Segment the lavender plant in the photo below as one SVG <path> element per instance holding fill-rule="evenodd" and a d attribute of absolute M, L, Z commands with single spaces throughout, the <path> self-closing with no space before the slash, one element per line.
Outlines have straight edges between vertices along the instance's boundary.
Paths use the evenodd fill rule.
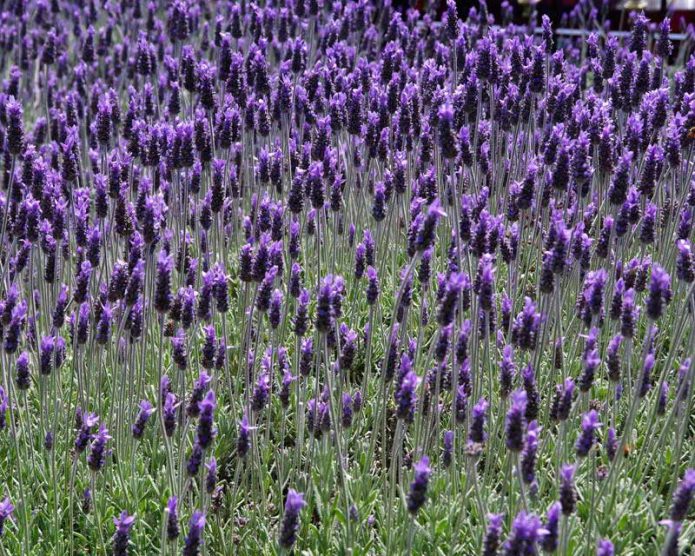
<path fill-rule="evenodd" d="M 693 30 L 674 45 L 669 18 L 657 24 L 632 13 L 629 36 L 610 36 L 607 3 L 582 0 L 564 22 L 582 33 L 557 35 L 547 16 L 514 25 L 510 3 L 502 3 L 502 21 L 495 21 L 484 1 L 463 15 L 450 0 L 443 14 L 364 0 L 94 2 L 11 0 L 0 7 L 0 479 L 0 551 L 9 554 L 431 554 L 681 554 L 695 543 L 692 502 L 695 492 L 693 357 L 695 353 L 695 256 L 693 252 L 695 97 Z"/>

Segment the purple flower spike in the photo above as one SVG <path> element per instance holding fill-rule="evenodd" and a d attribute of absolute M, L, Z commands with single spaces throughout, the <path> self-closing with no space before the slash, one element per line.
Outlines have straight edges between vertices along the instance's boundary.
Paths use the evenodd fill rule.
<path fill-rule="evenodd" d="M 483 556 L 497 556 L 501 543 L 501 539 L 504 515 L 500 514 L 488 514 L 487 519 L 487 528 L 483 543 Z"/>
<path fill-rule="evenodd" d="M 421 252 L 426 250 L 434 244 L 435 238 L 436 228 L 440 219 L 447 214 L 442 210 L 440 200 L 436 198 L 428 208 L 426 213 L 422 217 L 416 240 L 416 249 Z"/>
<path fill-rule="evenodd" d="M 519 313 L 514 321 L 512 328 L 512 343 L 516 346 L 523 350 L 530 351 L 535 349 L 541 320 L 541 315 L 536 312 L 536 306 L 530 298 L 526 297 L 523 310 Z"/>
<path fill-rule="evenodd" d="M 165 313 L 169 310 L 172 301 L 171 288 L 171 274 L 173 267 L 173 261 L 172 257 L 162 250 L 159 254 L 157 263 L 156 276 L 154 300 L 154 307 L 160 313 Z"/>
<path fill-rule="evenodd" d="M 601 427 L 598 414 L 595 410 L 591 410 L 582 417 L 581 429 L 581 433 L 575 445 L 577 455 L 580 457 L 586 457 L 596 441 L 595 434 L 597 430 Z"/>
<path fill-rule="evenodd" d="M 505 425 L 506 435 L 506 445 L 508 449 L 514 452 L 520 452 L 523 447 L 523 438 L 526 425 L 525 416 L 527 401 L 527 393 L 521 389 L 513 393 L 511 397 L 511 406 L 507 413 Z"/>
<path fill-rule="evenodd" d="M 469 436 L 469 440 L 474 443 L 483 444 L 487 437 L 485 430 L 485 426 L 489 404 L 485 398 L 481 398 L 472 409 L 471 420 L 471 424 Z"/>
<path fill-rule="evenodd" d="M 286 499 L 284 513 L 280 528 L 279 541 L 280 546 L 286 549 L 290 549 L 295 544 L 300 525 L 299 516 L 300 512 L 306 505 L 303 494 L 289 488 Z"/>
<path fill-rule="evenodd" d="M 671 288 L 671 281 L 670 277 L 662 267 L 654 263 L 652 270 L 651 281 L 649 289 L 649 295 L 646 302 L 646 308 L 648 317 L 655 321 L 659 319 L 664 311 L 664 306 L 670 303 L 672 295 Z"/>
<path fill-rule="evenodd" d="M 379 293 L 379 282 L 376 269 L 370 265 L 367 269 L 367 278 L 368 280 L 366 292 L 366 298 L 368 305 L 374 305 L 378 299 Z"/>
<path fill-rule="evenodd" d="M 536 516 L 522 511 L 514 518 L 509 536 L 504 545 L 504 554 L 509 556 L 536 553 L 536 544 L 541 541 L 546 533 L 540 519 Z"/>
<path fill-rule="evenodd" d="M 528 424 L 523 450 L 521 456 L 521 464 L 522 480 L 529 485 L 534 485 L 536 478 L 535 468 L 537 459 L 537 453 L 541 428 L 535 419 Z"/>
<path fill-rule="evenodd" d="M 614 545 L 610 540 L 606 539 L 602 539 L 598 541 L 596 552 L 596 556 L 614 556 L 615 552 Z"/>
<path fill-rule="evenodd" d="M 200 551 L 200 547 L 203 541 L 202 536 L 206 523 L 206 514 L 196 509 L 193 513 L 189 522 L 189 527 L 188 534 L 185 539 L 182 554 L 185 556 L 197 556 Z"/>
<path fill-rule="evenodd" d="M 442 463 L 444 467 L 450 467 L 452 460 L 453 447 L 455 435 L 454 431 L 448 430 L 443 433 L 443 442 Z"/>
<path fill-rule="evenodd" d="M 416 391 L 419 383 L 419 379 L 414 371 L 408 371 L 402 378 L 395 392 L 395 399 L 397 407 L 396 413 L 398 418 L 403 420 L 407 423 L 412 423 L 414 418 L 415 408 L 417 401 L 417 396 Z"/>
<path fill-rule="evenodd" d="M 151 403 L 147 400 L 142 400 L 139 405 L 140 410 L 134 423 L 131 428 L 132 434 L 135 439 L 141 439 L 144 434 L 145 427 L 150 417 L 155 411 L 155 410 Z"/>
<path fill-rule="evenodd" d="M 167 517 L 167 523 L 166 527 L 167 535 L 167 540 L 172 541 L 178 538 L 180 532 L 178 510 L 178 500 L 176 496 L 173 496 L 168 499 L 165 512 Z"/>
<path fill-rule="evenodd" d="M 540 543 L 543 550 L 548 553 L 552 553 L 556 551 L 558 547 L 559 535 L 559 525 L 561 514 L 562 505 L 558 502 L 554 502 L 549 509 L 544 526 L 545 532 L 544 532 Z"/>
<path fill-rule="evenodd" d="M 559 500 L 562 507 L 562 515 L 569 516 L 575 511 L 577 499 L 577 493 L 574 484 L 574 477 L 576 469 L 576 466 L 572 465 L 563 465 L 560 474 L 560 489 Z"/>
<path fill-rule="evenodd" d="M 689 284 L 695 280 L 695 256 L 690 242 L 680 238 L 677 242 L 677 248 L 678 250 L 676 262 L 676 274 L 677 278 Z"/>
<path fill-rule="evenodd" d="M 104 466 L 107 455 L 111 452 L 106 449 L 106 444 L 111 438 L 105 425 L 101 424 L 97 433 L 94 437 L 90 446 L 90 452 L 87 458 L 87 462 L 90 468 L 94 471 L 99 471 Z"/>
<path fill-rule="evenodd" d="M 210 389 L 204 399 L 198 405 L 200 414 L 198 420 L 197 437 L 197 441 L 203 449 L 209 448 L 217 432 L 213 424 L 214 412 L 217 406 L 214 392 Z"/>
<path fill-rule="evenodd" d="M 429 457 L 423 456 L 421 460 L 414 465 L 414 478 L 410 486 L 410 490 L 407 499 L 407 503 L 408 511 L 413 515 L 417 513 L 419 509 L 423 506 L 426 500 L 428 485 L 431 473 L 429 465 Z"/>
<path fill-rule="evenodd" d="M 15 508 L 8 497 L 3 498 L 5 499 L 0 503 L 0 536 L 1 538 L 4 531 L 5 523 L 8 519 L 10 519 Z"/>
<path fill-rule="evenodd" d="M 670 515 L 670 519 L 675 522 L 680 522 L 684 521 L 688 513 L 689 507 L 695 495 L 695 469 L 691 468 L 686 471 L 684 476 L 674 493 Z"/>
<path fill-rule="evenodd" d="M 205 465 L 207 472 L 205 480 L 205 488 L 207 493 L 211 495 L 215 490 L 217 482 L 217 459 L 213 456 Z"/>
<path fill-rule="evenodd" d="M 125 510 L 118 517 L 114 518 L 114 522 L 116 529 L 112 543 L 112 548 L 114 556 L 125 556 L 129 553 L 130 532 L 135 522 L 135 516 L 129 516 Z"/>

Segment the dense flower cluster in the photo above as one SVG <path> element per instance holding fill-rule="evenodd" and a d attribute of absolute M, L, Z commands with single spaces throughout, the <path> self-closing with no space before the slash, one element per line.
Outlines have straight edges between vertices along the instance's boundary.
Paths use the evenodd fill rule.
<path fill-rule="evenodd" d="M 463 17 L 452 0 L 442 14 L 364 0 L 94 2 L 11 0 L 0 8 L 0 418 L 0 542 L 7 553 L 271 553 L 275 551 L 483 554 L 650 552 L 658 542 L 667 555 L 695 542 L 689 522 L 695 490 L 692 447 L 695 292 L 693 143 L 695 139 L 695 61 L 689 43 L 673 44 L 670 19 L 656 24 L 633 12 L 628 37 L 608 34 L 607 3 L 581 0 L 567 19 L 581 36 L 556 33 L 549 19 L 531 10 L 528 25 L 513 24 L 514 8 L 505 2 L 497 23 L 483 1 Z"/>

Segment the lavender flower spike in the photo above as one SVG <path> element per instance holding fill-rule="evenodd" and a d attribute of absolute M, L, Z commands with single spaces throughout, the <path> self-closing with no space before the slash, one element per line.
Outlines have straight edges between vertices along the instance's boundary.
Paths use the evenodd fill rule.
<path fill-rule="evenodd" d="M 695 468 L 687 469 L 683 478 L 674 492 L 670 515 L 670 519 L 675 522 L 682 522 L 686 518 L 691 503 L 695 495 Z"/>
<path fill-rule="evenodd" d="M 202 542 L 202 536 L 206 521 L 206 517 L 204 513 L 196 509 L 193 513 L 189 522 L 189 532 L 185 539 L 182 554 L 185 556 L 196 556 L 200 553 L 200 549 Z"/>
<path fill-rule="evenodd" d="M 113 539 L 113 543 L 112 548 L 114 556 L 125 556 L 129 553 L 130 533 L 131 529 L 135 522 L 135 516 L 128 515 L 126 511 L 122 511 L 119 517 L 114 518 L 114 522 L 116 529 Z"/>
<path fill-rule="evenodd" d="M 306 505 L 303 494 L 289 488 L 285 503 L 285 510 L 280 530 L 279 541 L 280 546 L 286 549 L 290 549 L 295 543 L 300 524 L 299 519 L 299 515 L 301 511 Z"/>

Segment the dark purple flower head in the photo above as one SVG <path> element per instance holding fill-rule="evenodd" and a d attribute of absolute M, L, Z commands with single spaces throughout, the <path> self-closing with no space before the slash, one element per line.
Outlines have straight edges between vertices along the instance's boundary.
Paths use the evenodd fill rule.
<path fill-rule="evenodd" d="M 383 182 L 378 182 L 374 188 L 374 195 L 372 201 L 372 216 L 377 222 L 381 222 L 386 218 L 387 202 L 384 184 Z"/>
<path fill-rule="evenodd" d="M 557 402 L 552 403 L 555 411 L 554 416 L 551 411 L 551 416 L 559 421 L 566 421 L 569 417 L 574 401 L 575 388 L 574 381 L 571 377 L 567 377 L 562 385 L 558 387 L 556 398 Z"/>
<path fill-rule="evenodd" d="M 453 447 L 455 435 L 454 431 L 448 430 L 443 433 L 443 442 L 442 463 L 444 467 L 449 467 L 451 463 L 452 459 Z"/>
<path fill-rule="evenodd" d="M 479 304 L 482 310 L 488 312 L 492 309 L 494 298 L 494 288 L 495 270 L 489 255 L 484 255 L 480 262 L 478 270 L 478 275 L 476 279 L 476 290 L 478 294 Z"/>
<path fill-rule="evenodd" d="M 342 279 L 338 276 L 328 275 L 322 280 L 317 299 L 316 316 L 316 327 L 319 332 L 325 334 L 332 330 L 334 326 L 335 318 L 336 300 L 340 295 L 338 287 L 339 287 Z"/>
<path fill-rule="evenodd" d="M 92 437 L 92 432 L 99 420 L 98 416 L 93 413 L 86 414 L 79 413 L 80 418 L 78 426 L 78 430 L 74 446 L 76 452 L 79 453 L 83 452 L 87 447 Z"/>
<path fill-rule="evenodd" d="M 546 532 L 540 520 L 537 516 L 521 511 L 513 520 L 509 536 L 504 544 L 504 552 L 505 556 L 522 556 L 537 553 L 536 544 L 543 539 Z"/>
<path fill-rule="evenodd" d="M 165 313 L 169 310 L 172 301 L 171 286 L 171 274 L 173 267 L 173 258 L 166 251 L 162 250 L 159 253 L 157 262 L 154 301 L 154 308 L 160 313 Z"/>
<path fill-rule="evenodd" d="M 374 305 L 378 299 L 379 293 L 379 282 L 376 269 L 370 265 L 367 269 L 367 276 L 368 282 L 366 292 L 366 297 L 368 305 Z"/>
<path fill-rule="evenodd" d="M 521 464 L 522 480 L 529 485 L 535 485 L 535 470 L 540 433 L 541 429 L 536 420 L 534 420 L 528 423 L 523 449 L 521 456 Z"/>
<path fill-rule="evenodd" d="M 677 242 L 676 271 L 677 278 L 687 283 L 692 283 L 695 279 L 695 255 L 693 252 L 691 244 L 689 241 L 680 238 Z"/>
<path fill-rule="evenodd" d="M 667 272 L 658 264 L 653 264 L 652 269 L 651 280 L 649 290 L 649 294 L 646 303 L 646 309 L 648 317 L 655 321 L 659 319 L 664 310 L 664 306 L 670 303 L 672 297 L 671 286 L 671 279 Z"/>
<path fill-rule="evenodd" d="M 15 379 L 16 384 L 19 390 L 26 390 L 30 387 L 31 379 L 29 365 L 29 355 L 25 350 L 17 358 L 15 365 L 15 370 L 16 374 Z"/>
<path fill-rule="evenodd" d="M 613 543 L 607 539 L 600 539 L 597 545 L 596 556 L 614 556 L 615 552 Z"/>
<path fill-rule="evenodd" d="M 583 415 L 582 419 L 580 435 L 575 445 L 576 452 L 579 457 L 586 457 L 589 453 L 596 441 L 595 435 L 597 430 L 601 427 L 598 414 L 595 410 L 590 410 L 589 412 Z"/>
<path fill-rule="evenodd" d="M 560 474 L 560 485 L 559 500 L 562 507 L 562 511 L 565 516 L 569 516 L 575 511 L 577 499 L 577 493 L 574 484 L 574 477 L 576 469 L 576 466 L 572 465 L 563 465 Z"/>
<path fill-rule="evenodd" d="M 538 389 L 535 372 L 531 364 L 529 363 L 522 372 L 523 386 L 527 395 L 527 399 L 525 415 L 528 422 L 537 418 L 539 413 L 540 399 L 540 395 Z"/>
<path fill-rule="evenodd" d="M 203 449 L 209 448 L 217 432 L 213 422 L 215 409 L 217 405 L 215 395 L 213 391 L 209 390 L 203 400 L 198 403 L 199 412 L 197 434 L 197 441 Z"/>
<path fill-rule="evenodd" d="M 301 294 L 302 290 L 302 278 L 303 272 L 302 268 L 300 264 L 294 261 L 291 268 L 290 279 L 288 287 L 288 290 L 291 296 L 295 298 L 299 298 Z"/>
<path fill-rule="evenodd" d="M 279 541 L 280 546 L 286 549 L 291 549 L 295 543 L 300 524 L 300 512 L 306 505 L 303 494 L 289 488 L 287 493 L 283 518 L 280 526 Z"/>
<path fill-rule="evenodd" d="M 365 271 L 366 249 L 365 245 L 361 242 L 356 246 L 355 251 L 355 278 L 359 279 L 363 276 Z"/>
<path fill-rule="evenodd" d="M 0 504 L 0 538 L 4 531 L 4 526 L 6 521 L 11 518 L 13 512 L 15 508 L 8 497 L 5 497 Z"/>
<path fill-rule="evenodd" d="M 417 513 L 419 509 L 423 506 L 426 500 L 428 486 L 431 473 L 431 469 L 429 466 L 429 457 L 423 456 L 414 466 L 414 478 L 410 485 L 410 490 L 407 499 L 407 503 L 408 511 L 413 515 Z"/>
<path fill-rule="evenodd" d="M 252 244 L 246 243 L 241 248 L 239 254 L 239 262 L 238 266 L 239 270 L 239 276 L 240 280 L 247 283 L 253 281 L 254 257 Z"/>
<path fill-rule="evenodd" d="M 177 412 L 179 405 L 176 398 L 176 395 L 171 392 L 167 392 L 164 397 L 163 407 L 162 411 L 163 415 L 165 432 L 169 437 L 173 436 L 176 427 L 177 419 Z"/>
<path fill-rule="evenodd" d="M 309 326 L 309 320 L 308 309 L 310 298 L 307 290 L 303 289 L 298 297 L 298 301 L 293 325 L 295 334 L 299 337 L 305 336 Z"/>
<path fill-rule="evenodd" d="M 208 494 L 212 495 L 215 490 L 217 483 L 217 459 L 213 456 L 205 465 L 207 472 L 205 480 L 205 489 Z"/>
<path fill-rule="evenodd" d="M 184 546 L 182 553 L 185 556 L 197 556 L 200 551 L 200 547 L 203 541 L 202 537 L 206 522 L 206 514 L 198 510 L 195 510 L 192 515 L 189 524 L 188 535 L 185 537 Z"/>
<path fill-rule="evenodd" d="M 256 300 L 256 308 L 263 313 L 268 312 L 270 305 L 273 288 L 275 280 L 279 272 L 278 266 L 272 266 L 265 274 L 258 288 Z"/>
<path fill-rule="evenodd" d="M 641 55 L 646 46 L 648 37 L 649 27 L 649 20 L 645 17 L 644 13 L 635 13 L 633 20 L 633 26 L 629 46 L 630 51 L 636 52 L 638 56 Z"/>
<path fill-rule="evenodd" d="M 545 532 L 543 534 L 540 543 L 543 550 L 548 553 L 552 553 L 556 551 L 558 547 L 559 535 L 559 527 L 562 508 L 560 502 L 554 502 L 548 510 L 546 519 L 544 525 Z"/>
<path fill-rule="evenodd" d="M 249 426 L 248 418 L 245 414 L 239 424 L 237 443 L 237 457 L 244 458 L 248 453 L 251 446 L 251 432 L 253 428 Z"/>
<path fill-rule="evenodd" d="M 503 514 L 488 514 L 487 519 L 487 527 L 483 542 L 483 547 L 482 556 L 497 556 L 500 547 L 504 516 Z"/>
<path fill-rule="evenodd" d="M 363 243 L 365 250 L 365 260 L 368 266 L 376 266 L 375 259 L 376 242 L 370 230 L 366 228 L 363 233 Z"/>
<path fill-rule="evenodd" d="M 343 392 L 341 399 L 341 423 L 344 428 L 348 429 L 352 426 L 353 414 L 353 400 L 351 395 L 347 392 Z"/>
<path fill-rule="evenodd" d="M 513 347 L 510 345 L 506 345 L 503 349 L 503 354 L 502 359 L 499 364 L 500 371 L 499 372 L 500 394 L 502 398 L 507 398 L 511 392 L 513 387 L 513 383 L 517 372 L 513 357 Z"/>
<path fill-rule="evenodd" d="M 259 376 L 253 391 L 251 402 L 252 411 L 259 412 L 264 408 L 268 401 L 270 394 L 270 378 L 266 372 L 262 372 Z"/>
<path fill-rule="evenodd" d="M 448 159 L 455 158 L 457 154 L 457 142 L 454 127 L 454 112 L 453 107 L 449 104 L 445 103 L 440 106 L 437 113 L 438 127 L 438 141 L 441 152 L 443 158 Z"/>
<path fill-rule="evenodd" d="M 469 440 L 474 443 L 483 444 L 487 437 L 485 430 L 485 426 L 489 404 L 485 398 L 481 398 L 472 409 L 471 416 L 471 423 L 470 427 Z"/>
<path fill-rule="evenodd" d="M 271 297 L 268 315 L 271 329 L 276 330 L 280 324 L 282 316 L 282 310 L 284 298 L 282 291 L 279 289 L 275 289 L 272 294 Z"/>
<path fill-rule="evenodd" d="M 652 389 L 652 374 L 655 364 L 655 358 L 653 353 L 648 353 L 645 357 L 642 368 L 642 374 L 640 380 L 640 387 L 638 393 L 639 397 L 642 398 Z"/>
<path fill-rule="evenodd" d="M 211 369 L 214 365 L 215 349 L 217 341 L 215 327 L 210 325 L 203 327 L 204 338 L 201 353 L 201 364 L 206 369 Z M 195 408 L 194 411 L 198 411 Z"/>
<path fill-rule="evenodd" d="M 139 405 L 139 412 L 135 421 L 131 427 L 132 436 L 136 439 L 141 439 L 144 434 L 145 427 L 150 417 L 155 411 L 155 410 L 151 403 L 147 400 L 142 400 Z"/>
<path fill-rule="evenodd" d="M 603 310 L 603 303 L 605 288 L 608 277 L 607 273 L 603 268 L 596 271 L 588 273 L 584 284 L 584 298 L 586 305 L 593 315 L 600 315 Z"/>
<path fill-rule="evenodd" d="M 122 511 L 121 514 L 113 519 L 116 529 L 112 542 L 112 548 L 114 556 L 125 556 L 129 553 L 130 532 L 135 522 L 135 516 L 128 515 L 126 511 Z"/>
<path fill-rule="evenodd" d="M 615 429 L 616 428 L 610 427 L 607 432 L 605 444 L 606 453 L 610 461 L 613 461 L 617 452 L 618 446 L 618 440 Z"/>
<path fill-rule="evenodd" d="M 43 336 L 39 346 L 39 361 L 40 373 L 43 375 L 50 375 L 53 367 L 53 355 L 55 347 L 55 339 L 51 336 Z"/>
<path fill-rule="evenodd" d="M 395 399 L 397 408 L 396 413 L 399 419 L 403 419 L 407 423 L 412 423 L 414 416 L 417 400 L 417 396 L 416 392 L 419 380 L 414 371 L 410 370 L 405 373 L 401 378 L 395 393 Z"/>
<path fill-rule="evenodd" d="M 87 462 L 91 470 L 98 471 L 104 466 L 106 458 L 110 452 L 106 448 L 106 444 L 112 437 L 108 434 L 108 430 L 103 422 L 100 426 L 98 431 L 94 437 L 90 446 L 90 452 L 87 458 Z"/>
<path fill-rule="evenodd" d="M 511 400 L 511 406 L 507 413 L 505 423 L 506 445 L 508 449 L 514 452 L 520 452 L 523 447 L 523 439 L 526 426 L 525 416 L 527 401 L 527 393 L 523 390 L 518 390 L 512 393 Z"/>
<path fill-rule="evenodd" d="M 5 112 L 7 120 L 6 134 L 7 140 L 7 148 L 10 155 L 15 156 L 20 154 L 24 146 L 23 110 L 21 105 L 12 97 L 5 105 Z"/>
<path fill-rule="evenodd" d="M 639 310 L 635 303 L 635 290 L 631 288 L 624 293 L 622 304 L 621 327 L 621 333 L 624 338 L 632 338 L 635 332 L 635 328 L 639 314 Z"/>
<path fill-rule="evenodd" d="M 541 320 L 541 314 L 536 312 L 536 307 L 532 299 L 526 296 L 523 310 L 517 315 L 512 326 L 512 343 L 516 346 L 523 350 L 530 351 L 535 349 Z"/>
<path fill-rule="evenodd" d="M 78 273 L 75 279 L 75 285 L 73 289 L 73 298 L 76 303 L 84 303 L 87 299 L 90 280 L 92 272 L 92 264 L 86 260 L 81 263 Z"/>
<path fill-rule="evenodd" d="M 452 273 L 444 284 L 438 307 L 437 318 L 437 322 L 443 327 L 450 325 L 454 319 L 459 298 L 464 289 L 469 289 L 469 282 L 464 274 Z"/>
<path fill-rule="evenodd" d="M 594 382 L 596 374 L 601 362 L 597 349 L 591 349 L 583 358 L 583 371 L 579 381 L 579 387 L 581 392 L 589 392 Z"/>
<path fill-rule="evenodd" d="M 176 496 L 173 496 L 168 499 L 165 512 L 167 521 L 166 529 L 167 533 L 167 540 L 172 541 L 176 540 L 180 533 L 178 509 L 178 500 Z"/>
<path fill-rule="evenodd" d="M 657 407 L 656 409 L 657 415 L 663 416 L 666 411 L 666 406 L 668 402 L 670 387 L 668 382 L 663 381 L 660 388 L 657 401 Z"/>
<path fill-rule="evenodd" d="M 664 19 L 659 26 L 659 35 L 657 39 L 656 50 L 657 54 L 666 60 L 671 54 L 673 47 L 669 37 L 671 29 L 669 17 Z"/>
<path fill-rule="evenodd" d="M 691 502 L 695 496 L 695 469 L 691 468 L 686 470 L 683 478 L 674 492 L 670 515 L 670 519 L 675 522 L 683 522 L 687 516 Z"/>
<path fill-rule="evenodd" d="M 418 228 L 415 244 L 417 250 L 421 252 L 426 250 L 434 244 L 435 238 L 436 228 L 440 219 L 447 215 L 442 209 L 439 199 L 435 199 L 428 208 L 426 213 L 422 214 Z"/>

